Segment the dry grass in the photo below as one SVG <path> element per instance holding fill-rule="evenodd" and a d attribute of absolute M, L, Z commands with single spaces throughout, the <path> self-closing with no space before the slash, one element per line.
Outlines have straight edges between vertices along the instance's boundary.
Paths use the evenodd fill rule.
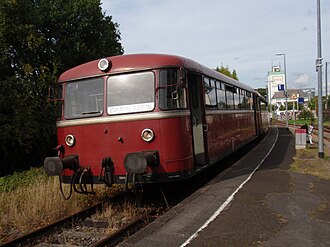
<path fill-rule="evenodd" d="M 113 233 L 115 231 L 119 229 L 124 225 L 137 217 L 143 213 L 131 202 L 126 201 L 125 203 L 116 206 L 110 205 L 101 212 L 100 212 L 93 217 L 93 220 L 97 221 L 102 220 L 100 221 L 105 221 L 108 223 L 108 227 L 105 230 L 107 234 Z M 149 209 L 144 209 L 147 210 Z"/>
<path fill-rule="evenodd" d="M 294 162 L 291 166 L 291 170 L 297 172 L 305 174 L 308 174 L 316 176 L 322 179 L 330 179 L 330 161 L 329 157 L 325 157 L 324 159 L 320 159 L 318 156 L 318 149 L 314 147 L 308 147 L 305 149 L 297 150 L 296 157 L 294 158 Z"/>
<path fill-rule="evenodd" d="M 12 191 L 0 193 L 0 243 L 7 241 L 9 236 L 12 238 L 53 222 L 65 216 L 78 211 L 89 205 L 94 201 L 98 201 L 100 197 L 92 196 L 85 196 L 74 193 L 70 200 L 64 200 L 59 190 L 59 181 L 58 177 L 50 177 L 45 179 L 45 177 L 38 177 L 34 183 L 27 186 L 20 187 Z M 64 184 L 64 190 L 67 195 L 69 192 L 69 186 Z M 103 190 L 101 192 L 107 192 Z"/>

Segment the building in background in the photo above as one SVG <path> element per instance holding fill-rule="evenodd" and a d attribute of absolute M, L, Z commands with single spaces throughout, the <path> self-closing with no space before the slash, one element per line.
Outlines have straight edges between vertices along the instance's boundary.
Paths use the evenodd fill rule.
<path fill-rule="evenodd" d="M 274 97 L 275 93 L 282 92 L 285 99 L 284 93 L 285 87 L 285 73 L 281 71 L 281 70 L 280 66 L 274 66 L 273 64 L 271 72 L 268 72 L 268 76 L 267 81 L 268 82 L 267 89 L 268 89 L 267 94 L 269 96 L 268 99 L 268 104 L 274 105 L 276 103 L 273 99 L 273 95 Z"/>
<path fill-rule="evenodd" d="M 268 104 L 275 106 L 274 112 L 278 115 L 280 114 L 280 107 L 285 105 L 286 100 L 285 93 L 285 73 L 282 71 L 280 66 L 274 66 L 273 64 L 272 69 L 269 73 L 268 71 L 267 86 Z M 303 104 L 307 106 L 309 101 L 315 96 L 315 88 L 309 88 L 305 89 L 287 89 L 287 99 L 288 105 L 290 102 L 296 106 L 295 109 L 297 109 L 297 104 Z"/>

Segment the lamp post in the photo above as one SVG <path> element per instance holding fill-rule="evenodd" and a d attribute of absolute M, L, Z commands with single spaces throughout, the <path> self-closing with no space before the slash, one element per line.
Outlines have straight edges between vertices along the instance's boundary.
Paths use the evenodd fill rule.
<path fill-rule="evenodd" d="M 328 92 L 327 87 L 328 89 L 327 74 L 327 67 L 329 62 L 325 62 L 325 97 L 326 95 L 325 99 L 326 99 L 325 105 L 325 109 L 328 109 Z"/>
<path fill-rule="evenodd" d="M 323 133 L 323 112 L 322 91 L 322 66 L 323 66 L 322 62 L 323 58 L 322 59 L 321 38 L 321 25 L 320 4 L 320 0 L 317 0 L 317 53 L 316 66 L 316 70 L 318 73 L 318 142 L 319 158 L 324 158 L 324 149 L 323 144 L 324 146 Z"/>
<path fill-rule="evenodd" d="M 296 102 L 299 95 L 298 93 L 297 97 L 294 93 L 291 98 L 293 102 L 293 113 L 294 127 L 295 130 L 296 126 L 296 119 L 295 106 L 295 102 Z M 299 107 L 297 102 L 297 104 L 297 110 Z"/>
<path fill-rule="evenodd" d="M 274 55 L 279 56 L 283 56 L 284 60 L 284 74 L 285 88 L 285 92 L 284 90 L 286 104 L 285 105 L 286 124 L 287 129 L 288 127 L 288 103 L 287 99 L 288 100 L 287 83 L 286 66 L 286 54 L 284 53 L 277 53 Z"/>

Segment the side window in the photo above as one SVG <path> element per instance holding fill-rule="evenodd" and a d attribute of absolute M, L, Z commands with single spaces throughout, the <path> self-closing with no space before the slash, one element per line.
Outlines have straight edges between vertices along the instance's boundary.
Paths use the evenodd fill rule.
<path fill-rule="evenodd" d="M 235 87 L 233 87 L 234 102 L 234 107 L 235 109 L 239 109 L 239 101 L 240 103 L 239 99 L 239 96 L 238 89 Z"/>
<path fill-rule="evenodd" d="M 246 103 L 246 109 L 251 110 L 253 109 L 253 101 L 252 96 L 250 92 L 246 92 L 246 100 L 245 105 Z"/>
<path fill-rule="evenodd" d="M 211 79 L 210 82 L 210 84 L 211 90 L 209 94 L 210 96 L 211 106 L 215 108 L 216 108 L 217 104 L 216 93 L 216 84 L 215 80 Z"/>
<path fill-rule="evenodd" d="M 233 87 L 228 85 L 225 85 L 226 93 L 227 108 L 230 109 L 234 109 L 234 100 Z"/>
<path fill-rule="evenodd" d="M 216 94 L 215 81 L 206 77 L 204 77 L 204 81 L 205 99 L 205 104 L 207 108 L 216 108 L 217 104 L 216 98 Z"/>
<path fill-rule="evenodd" d="M 179 72 L 181 72 L 177 69 L 168 69 L 166 70 L 161 70 L 159 76 L 159 107 L 163 110 L 177 109 L 181 109 L 186 108 L 186 92 L 185 87 L 181 84 L 179 76 Z"/>
<path fill-rule="evenodd" d="M 245 103 L 246 101 L 246 94 L 244 90 L 243 89 L 239 89 L 240 100 L 239 102 L 238 109 L 246 109 Z"/>
<path fill-rule="evenodd" d="M 224 83 L 218 81 L 216 82 L 217 94 L 217 101 L 218 109 L 227 109 L 226 96 L 224 85 Z"/>
<path fill-rule="evenodd" d="M 211 89 L 209 85 L 209 78 L 205 77 L 204 78 L 204 84 L 205 100 L 205 104 L 206 106 L 210 106 L 211 104 L 210 96 L 209 93 Z"/>
<path fill-rule="evenodd" d="M 267 109 L 267 104 L 265 102 L 261 101 L 260 102 L 260 107 L 262 111 L 268 110 Z"/>

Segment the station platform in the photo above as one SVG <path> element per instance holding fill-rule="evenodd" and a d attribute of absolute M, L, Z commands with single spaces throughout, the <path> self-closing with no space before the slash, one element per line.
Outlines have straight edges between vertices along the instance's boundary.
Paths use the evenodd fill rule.
<path fill-rule="evenodd" d="M 295 155 L 295 140 L 293 135 L 288 129 L 273 127 L 264 139 L 250 152 L 228 169 L 220 174 L 206 185 L 143 229 L 129 238 L 119 246 L 208 246 L 330 246 L 330 180 L 321 180 L 316 177 L 293 172 L 289 169 Z"/>

